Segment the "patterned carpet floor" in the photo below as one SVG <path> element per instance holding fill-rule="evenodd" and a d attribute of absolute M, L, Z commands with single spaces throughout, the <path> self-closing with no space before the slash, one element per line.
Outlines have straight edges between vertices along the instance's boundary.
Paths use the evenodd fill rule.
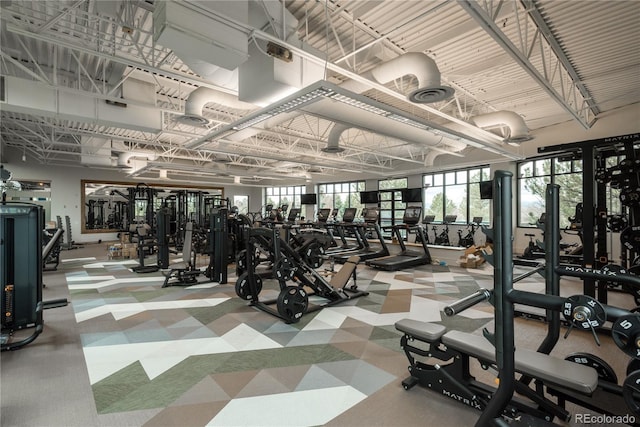
<path fill-rule="evenodd" d="M 45 332 L 33 343 L 18 351 L 2 353 L 2 426 L 86 427 L 161 426 L 199 427 L 204 426 L 417 426 L 473 426 L 480 415 L 475 410 L 420 387 L 405 391 L 400 382 L 408 376 L 408 362 L 400 347 L 400 333 L 393 327 L 396 321 L 407 318 L 438 323 L 453 329 L 479 334 L 483 326 L 492 329 L 493 309 L 486 301 L 454 317 L 444 317 L 444 306 L 480 288 L 493 288 L 493 268 L 488 264 L 468 270 L 457 265 L 427 265 L 396 272 L 378 271 L 362 265 L 357 268 L 357 287 L 368 295 L 304 315 L 299 323 L 289 324 L 252 306 L 236 295 L 232 268 L 226 285 L 207 281 L 202 275 L 195 286 L 163 288 L 164 276 L 159 272 L 139 275 L 130 269 L 139 264 L 134 260 L 109 260 L 103 245 L 89 245 L 83 249 L 65 252 L 58 271 L 45 274 L 45 300 L 69 296 L 70 306 L 45 311 Z M 596 346 L 590 333 L 572 332 L 570 339 L 560 339 L 553 353 L 561 358 L 574 351 L 588 351 L 609 362 L 622 379 L 629 358 L 619 351 L 610 337 L 600 334 L 601 346 Z M 516 319 L 516 346 L 535 349 L 542 340 L 546 329 L 543 322 Z M 517 283 L 518 289 L 543 292 L 544 278 L 534 274 Z M 278 295 L 278 282 L 265 279 L 260 299 L 272 299 Z M 565 296 L 582 293 L 582 283 L 564 279 L 561 288 Z M 633 300 L 626 294 L 612 293 L 609 300 L 626 307 Z M 472 365 L 472 373 L 490 382 L 486 372 Z M 584 424 L 572 421 L 566 426 L 580 426 Z M 517 267 L 513 275 L 527 271 Z"/>
<path fill-rule="evenodd" d="M 466 331 L 474 331 L 492 321 L 492 307 L 483 304 L 455 318 L 443 318 L 441 311 L 445 305 L 476 290 L 479 286 L 492 287 L 491 271 L 442 266 L 424 266 L 401 272 L 383 272 L 360 266 L 357 276 L 357 289 L 367 291 L 369 295 L 304 315 L 300 322 L 290 324 L 250 306 L 235 294 L 235 276 L 231 274 L 227 285 L 202 281 L 194 286 L 161 288 L 164 278 L 160 273 L 140 275 L 129 270 L 135 261 L 101 261 L 71 259 L 66 262 L 66 277 L 81 338 L 85 360 L 98 413 L 103 414 L 159 408 L 147 425 L 166 424 L 171 420 L 193 426 L 262 425 L 323 425 L 391 383 L 403 380 L 398 375 L 398 360 L 406 370 L 406 360 L 399 346 L 400 334 L 393 326 L 396 321 L 406 318 L 442 323 Z M 279 288 L 276 281 L 266 279 L 259 298 L 274 298 Z"/>

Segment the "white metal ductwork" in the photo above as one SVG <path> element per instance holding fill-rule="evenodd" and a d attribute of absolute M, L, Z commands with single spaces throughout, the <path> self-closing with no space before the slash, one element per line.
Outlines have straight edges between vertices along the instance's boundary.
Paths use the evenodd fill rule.
<path fill-rule="evenodd" d="M 210 121 L 203 116 L 203 109 L 206 104 L 211 103 L 221 104 L 232 108 L 246 110 L 251 110 L 257 108 L 252 104 L 246 103 L 238 100 L 236 96 L 204 87 L 199 87 L 190 94 L 185 104 L 185 114 L 176 119 L 183 124 L 188 124 L 198 126 L 203 126 L 208 124 Z"/>
<path fill-rule="evenodd" d="M 344 148 L 340 147 L 339 142 L 342 133 L 350 127 L 340 123 L 336 123 L 333 127 L 329 134 L 328 139 L 328 143 L 326 147 L 320 150 L 326 153 L 338 153 L 344 151 Z"/>
<path fill-rule="evenodd" d="M 435 162 L 435 158 L 443 154 L 443 153 L 435 151 L 431 151 L 425 156 L 424 161 L 424 166 L 427 167 L 433 166 Z"/>
<path fill-rule="evenodd" d="M 149 161 L 153 161 L 157 159 L 157 154 L 153 153 L 143 152 L 130 151 L 128 152 L 123 152 L 118 154 L 117 165 L 120 167 L 132 167 L 132 159 L 137 158 L 143 158 Z"/>
<path fill-rule="evenodd" d="M 409 52 L 383 63 L 361 76 L 375 81 L 381 84 L 385 84 L 395 79 L 408 75 L 414 75 L 418 81 L 418 88 L 407 95 L 408 100 L 415 103 L 432 103 L 444 100 L 452 96 L 455 90 L 453 88 L 441 85 L 441 74 L 434 60 L 425 54 L 418 52 Z M 361 93 L 367 90 L 367 85 L 351 80 L 342 84 L 341 86 L 354 92 Z"/>
<path fill-rule="evenodd" d="M 379 65 L 362 76 L 366 78 L 383 84 L 406 75 L 414 75 L 418 80 L 418 88 L 407 96 L 413 102 L 435 102 L 449 97 L 453 95 L 455 89 L 440 85 L 440 73 L 434 61 L 424 53 L 409 52 Z M 269 129 L 294 118 L 299 114 L 296 110 L 288 113 L 278 115 L 251 128 L 247 128 L 227 138 L 234 140 L 241 140 L 258 134 L 261 129 Z M 354 80 L 347 80 L 339 86 L 355 93 L 362 93 L 369 89 L 369 86 Z M 462 143 L 462 147 L 457 147 L 452 151 L 460 151 L 467 145 Z"/>
<path fill-rule="evenodd" d="M 477 126 L 481 128 L 488 128 L 500 126 L 505 126 L 509 129 L 509 133 L 503 140 L 511 145 L 518 145 L 522 142 L 528 141 L 534 138 L 529 134 L 529 130 L 523 118 L 518 114 L 511 111 L 502 110 L 471 117 L 471 121 Z"/>

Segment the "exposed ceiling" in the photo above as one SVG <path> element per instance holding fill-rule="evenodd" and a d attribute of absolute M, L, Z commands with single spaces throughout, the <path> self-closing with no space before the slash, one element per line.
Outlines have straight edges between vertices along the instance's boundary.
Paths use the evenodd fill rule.
<path fill-rule="evenodd" d="M 474 150 L 487 150 L 512 159 L 519 158 L 518 144 L 546 126 L 574 122 L 588 130 L 603 114 L 640 101 L 640 9 L 637 1 L 354 1 L 190 1 L 2 0 L 1 61 L 2 89 L 0 137 L 3 147 L 15 147 L 42 164 L 117 169 L 137 179 L 169 179 L 257 185 L 289 185 L 338 179 L 383 177 L 427 171 L 450 156 L 466 156 L 472 165 Z M 449 96 L 431 103 L 414 103 L 407 98 L 426 82 L 429 89 L 414 95 L 422 101 Z"/>

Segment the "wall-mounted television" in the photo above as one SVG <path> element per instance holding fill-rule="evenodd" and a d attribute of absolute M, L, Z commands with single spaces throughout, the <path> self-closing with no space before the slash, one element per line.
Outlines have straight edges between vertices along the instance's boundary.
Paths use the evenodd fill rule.
<path fill-rule="evenodd" d="M 313 205 L 317 204 L 317 196 L 314 192 L 309 194 L 301 194 L 301 204 L 304 205 Z"/>
<path fill-rule="evenodd" d="M 360 199 L 361 203 L 365 204 L 370 203 L 376 203 L 376 205 L 379 201 L 379 195 L 378 191 L 361 191 L 360 194 Z"/>
<path fill-rule="evenodd" d="M 482 181 L 479 183 L 480 197 L 482 199 L 492 199 L 493 197 L 493 182 L 491 181 Z"/>
<path fill-rule="evenodd" d="M 420 188 L 412 188 L 410 189 L 402 189 L 402 203 L 422 202 L 422 189 Z"/>

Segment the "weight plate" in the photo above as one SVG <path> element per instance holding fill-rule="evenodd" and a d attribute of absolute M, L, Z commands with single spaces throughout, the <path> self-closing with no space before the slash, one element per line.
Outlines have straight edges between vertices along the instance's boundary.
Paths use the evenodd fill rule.
<path fill-rule="evenodd" d="M 236 294 L 241 298 L 245 300 L 250 300 L 254 297 L 249 279 L 249 274 L 250 273 L 246 272 L 239 276 L 236 282 L 235 287 Z M 262 288 L 262 280 L 260 276 L 254 275 L 255 288 L 256 292 L 256 297 L 260 292 Z"/>
<path fill-rule="evenodd" d="M 240 251 L 239 251 L 237 255 L 236 256 L 236 274 L 239 276 L 243 274 L 246 270 L 247 264 L 247 251 L 248 250 L 244 249 Z"/>
<path fill-rule="evenodd" d="M 637 253 L 640 252 L 640 226 L 628 226 L 621 231 L 620 238 L 621 244 L 627 249 L 633 251 Z"/>
<path fill-rule="evenodd" d="M 640 206 L 640 188 L 634 187 L 624 187 L 621 191 L 619 197 L 620 201 L 622 205 L 627 206 L 633 207 Z"/>
<path fill-rule="evenodd" d="M 586 330 L 600 328 L 606 321 L 606 314 L 603 306 L 595 299 L 586 295 L 575 295 L 567 298 L 564 304 L 563 313 L 566 320 L 572 324 L 575 328 Z"/>
<path fill-rule="evenodd" d="M 630 375 L 633 371 L 640 370 L 640 359 L 631 359 L 628 364 L 627 367 L 626 371 L 626 375 Z"/>
<path fill-rule="evenodd" d="M 640 406 L 639 402 L 635 399 L 634 395 L 640 394 L 640 370 L 636 370 L 629 374 L 625 380 L 623 384 L 623 396 L 626 403 L 629 408 L 633 413 L 635 415 L 640 416 Z"/>
<path fill-rule="evenodd" d="M 280 281 L 288 281 L 293 279 L 296 270 L 296 266 L 293 263 L 290 258 L 283 256 L 275 263 L 274 268 L 276 278 Z"/>
<path fill-rule="evenodd" d="M 306 248 L 303 255 L 306 262 L 310 267 L 316 269 L 320 267 L 324 262 L 324 257 L 325 249 L 318 241 L 314 241 L 309 244 Z"/>
<path fill-rule="evenodd" d="M 590 353 L 572 353 L 565 358 L 565 360 L 594 368 L 597 372 L 599 378 L 606 381 L 614 384 L 618 384 L 618 379 L 612 367 L 606 362 L 600 358 Z"/>
<path fill-rule="evenodd" d="M 308 306 L 308 296 L 305 290 L 296 286 L 288 286 L 282 290 L 278 296 L 277 301 L 277 309 L 279 314 L 289 323 L 294 323 L 298 322 L 306 311 Z"/>
<path fill-rule="evenodd" d="M 607 220 L 607 224 L 609 228 L 612 232 L 619 232 L 627 227 L 628 223 L 627 218 L 621 215 L 610 215 Z"/>
<path fill-rule="evenodd" d="M 616 345 L 626 354 L 637 359 L 640 359 L 640 315 L 636 314 L 630 314 L 628 315 L 622 316 L 613 323 L 611 331 L 612 337 Z"/>

